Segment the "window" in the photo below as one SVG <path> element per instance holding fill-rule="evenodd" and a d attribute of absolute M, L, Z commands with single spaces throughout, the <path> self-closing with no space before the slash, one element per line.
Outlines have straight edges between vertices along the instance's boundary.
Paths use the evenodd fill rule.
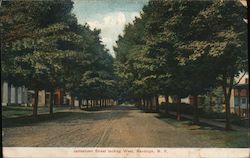
<path fill-rule="evenodd" d="M 247 85 L 249 81 L 248 78 L 245 78 L 245 82 Z"/>
<path fill-rule="evenodd" d="M 234 97 L 234 102 L 235 106 L 238 106 L 239 104 L 238 98 L 239 99 L 238 97 Z"/>
<path fill-rule="evenodd" d="M 247 101 L 246 98 L 241 98 L 241 104 L 246 104 Z"/>

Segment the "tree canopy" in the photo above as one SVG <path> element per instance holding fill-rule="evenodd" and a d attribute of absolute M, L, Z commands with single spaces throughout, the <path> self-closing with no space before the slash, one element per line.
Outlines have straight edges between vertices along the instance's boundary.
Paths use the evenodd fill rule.
<path fill-rule="evenodd" d="M 68 92 L 73 96 L 80 98 L 87 97 L 91 98 L 108 97 L 114 97 L 109 92 L 113 92 L 114 82 L 113 67 L 113 57 L 109 55 L 108 51 L 104 46 L 100 38 L 100 30 L 95 29 L 91 30 L 87 24 L 83 25 L 79 24 L 74 14 L 72 14 L 73 4 L 71 0 L 56 0 L 52 1 L 3 1 L 0 14 L 1 24 L 1 64 L 2 80 L 8 81 L 10 84 L 19 85 L 23 85 L 36 91 L 44 89 L 52 93 L 52 97 L 54 91 L 59 88 Z M 53 107 L 53 100 L 51 100 L 51 107 Z"/>
<path fill-rule="evenodd" d="M 225 88 L 225 98 L 227 101 L 226 105 L 227 113 L 230 113 L 228 109 L 232 86 L 234 81 L 234 77 L 238 76 L 240 72 L 247 71 L 247 33 L 247 25 L 243 19 L 246 15 L 246 9 L 239 1 L 176 1 L 152 0 L 144 7 L 140 18 L 136 18 L 133 22 L 125 27 L 123 36 L 119 37 L 115 50 L 117 58 L 115 62 L 116 73 L 119 78 L 119 82 L 129 87 L 126 92 L 121 92 L 129 96 L 140 98 L 158 95 L 170 95 L 174 97 L 183 98 L 190 95 L 196 97 L 199 95 L 205 94 L 212 89 L 216 87 L 221 86 Z"/>

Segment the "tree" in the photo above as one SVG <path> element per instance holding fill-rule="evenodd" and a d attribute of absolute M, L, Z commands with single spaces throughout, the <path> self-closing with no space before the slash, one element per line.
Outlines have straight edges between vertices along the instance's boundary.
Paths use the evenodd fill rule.
<path fill-rule="evenodd" d="M 208 6 L 212 2 L 174 1 L 150 1 L 148 5 L 143 8 L 143 12 L 140 19 L 136 19 L 133 25 L 129 25 L 125 30 L 124 36 L 118 40 L 117 56 L 117 60 L 126 65 L 126 59 L 128 64 L 134 66 L 129 68 L 130 72 L 129 74 L 133 74 L 132 83 L 137 89 L 141 89 L 145 95 L 152 96 L 157 96 L 158 94 L 178 96 L 178 98 L 185 97 L 194 92 L 198 94 L 201 91 L 205 91 L 209 87 L 212 82 L 203 81 L 199 84 L 194 83 L 201 81 L 197 78 L 193 79 L 188 73 L 196 73 L 198 76 L 202 74 L 202 68 L 194 70 L 194 67 L 199 66 L 197 62 L 196 64 L 190 62 L 187 66 L 176 59 L 183 53 L 183 45 L 190 37 L 190 31 L 188 27 L 195 15 Z M 184 21 L 187 25 L 181 25 Z M 204 87 L 205 83 L 209 83 L 209 84 Z M 197 88 L 201 89 L 197 92 Z M 122 70 L 117 70 L 121 72 Z"/>
<path fill-rule="evenodd" d="M 3 67 L 1 70 L 4 74 L 3 79 L 13 84 L 23 84 L 30 88 L 35 90 L 34 116 L 38 115 L 37 114 L 38 90 L 45 88 L 45 85 L 54 85 L 54 83 L 59 81 L 55 77 L 53 64 L 52 60 L 57 58 L 61 52 L 60 43 L 64 41 L 76 42 L 80 38 L 68 29 L 72 23 L 72 16 L 70 12 L 74 4 L 70 0 L 60 1 L 43 1 L 39 2 L 23 1 L 3 2 L 3 10 L 0 17 L 2 22 L 3 29 L 1 30 L 3 38 L 1 44 L 2 52 L 1 54 L 3 58 L 0 58 L 5 62 L 1 62 Z M 50 57 L 51 60 L 45 60 L 45 57 Z M 53 99 L 53 94 L 51 98 Z"/>
<path fill-rule="evenodd" d="M 109 90 L 114 83 L 113 74 L 113 58 L 108 53 L 108 49 L 107 51 L 102 43 L 101 45 L 100 34 L 100 30 L 95 29 L 91 31 L 89 27 L 86 23 L 84 26 L 78 25 L 75 32 L 82 37 L 81 41 L 76 45 L 72 47 L 75 52 L 63 60 L 65 73 L 64 75 L 65 79 L 65 89 L 71 93 L 72 97 L 77 97 L 80 102 L 80 109 L 81 107 L 81 101 L 83 98 L 88 99 L 95 100 L 94 102 L 103 98 L 107 97 L 109 92 L 114 92 Z"/>
<path fill-rule="evenodd" d="M 189 53 L 193 51 L 190 47 L 189 42 L 195 38 L 192 34 L 195 34 L 191 27 L 189 27 L 195 17 L 203 10 L 211 5 L 211 2 L 207 1 L 206 2 L 190 1 L 167 1 L 169 2 L 159 1 L 161 2 L 155 1 L 157 2 L 153 2 L 153 6 L 155 6 L 159 9 L 155 9 L 157 13 L 153 13 L 154 18 L 158 21 L 149 23 L 149 28 L 155 31 L 149 31 L 149 33 L 153 35 L 150 39 L 156 45 L 157 43 L 161 43 L 161 47 L 162 55 L 168 55 L 164 57 L 158 53 L 157 54 L 158 58 L 165 58 L 165 74 L 168 73 L 169 75 L 168 84 L 165 83 L 159 87 L 164 87 L 163 92 L 172 94 L 174 96 L 178 96 L 178 98 L 186 97 L 189 95 L 194 95 L 196 100 L 195 105 L 195 112 L 194 119 L 196 123 L 198 120 L 197 95 L 206 93 L 215 83 L 215 75 L 211 74 L 210 72 L 209 76 L 206 70 L 208 70 L 208 73 L 211 65 L 208 58 L 202 58 L 193 62 L 184 63 L 180 60 L 180 56 L 185 57 Z M 157 53 L 157 47 L 152 49 Z M 164 70 L 159 71 L 164 73 Z"/>
<path fill-rule="evenodd" d="M 246 9 L 240 2 L 236 1 L 216 1 L 209 7 L 205 10 L 199 13 L 192 23 L 192 27 L 196 32 L 196 40 L 190 44 L 195 47 L 195 51 L 190 54 L 190 59 L 194 60 L 200 57 L 200 56 L 204 56 L 204 51 L 208 52 L 206 55 L 212 58 L 212 64 L 213 72 L 217 72 L 217 80 L 219 85 L 223 88 L 224 96 L 226 104 L 226 129 L 229 130 L 230 128 L 230 99 L 232 88 L 235 83 L 234 78 L 239 75 L 240 72 L 248 71 L 247 66 L 248 61 L 247 58 L 247 25 L 243 19 L 246 15 Z"/>
<path fill-rule="evenodd" d="M 219 84 L 224 87 L 225 97 L 227 101 L 227 114 L 229 110 L 229 100 L 234 78 L 241 71 L 246 71 L 246 41 L 246 25 L 243 21 L 246 9 L 238 2 L 232 1 L 225 1 L 215 2 L 209 1 L 203 2 L 199 1 L 149 1 L 148 5 L 144 6 L 141 18 L 137 18 L 133 23 L 124 28 L 124 35 L 119 37 L 115 50 L 117 54 L 116 69 L 117 73 L 120 78 L 120 82 L 131 87 L 127 93 L 142 97 L 160 94 L 182 97 L 186 97 L 190 95 L 194 96 L 195 101 L 194 106 L 194 121 L 198 122 L 198 115 L 197 96 L 206 93 Z M 235 53 L 240 50 L 243 53 Z M 230 13 L 229 7 L 232 11 Z"/>
<path fill-rule="evenodd" d="M 124 36 L 119 36 L 119 38 L 117 42 L 117 47 L 114 47 L 114 48 L 116 55 L 116 59 L 114 64 L 115 72 L 117 79 L 118 84 L 119 98 L 130 99 L 136 97 L 143 97 L 142 88 L 140 88 L 140 83 L 138 83 L 134 84 L 134 79 L 139 76 L 138 71 L 139 73 L 139 68 L 133 68 L 135 67 L 134 62 L 135 60 L 139 61 L 142 58 L 139 52 L 141 52 L 145 49 L 144 47 L 144 43 L 143 39 L 141 39 L 144 28 L 144 25 L 142 20 L 136 17 L 135 22 L 135 26 L 131 24 L 126 25 L 125 28 L 124 32 Z"/>

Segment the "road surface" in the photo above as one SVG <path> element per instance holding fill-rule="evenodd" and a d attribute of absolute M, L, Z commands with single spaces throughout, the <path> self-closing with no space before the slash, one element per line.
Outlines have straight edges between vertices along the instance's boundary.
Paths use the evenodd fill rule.
<path fill-rule="evenodd" d="M 65 113 L 57 114 L 51 119 L 49 121 L 23 125 L 24 126 L 12 126 L 3 128 L 4 133 L 3 142 L 3 146 L 14 146 L 37 147 L 213 147 L 214 144 L 209 144 L 207 140 L 202 140 L 202 137 L 198 136 L 183 128 L 178 128 L 157 117 L 158 114 L 154 113 L 145 113 L 132 106 L 125 105 L 123 106 L 115 106 L 106 110 L 94 111 L 84 111 L 77 109 L 70 111 L 72 112 Z"/>

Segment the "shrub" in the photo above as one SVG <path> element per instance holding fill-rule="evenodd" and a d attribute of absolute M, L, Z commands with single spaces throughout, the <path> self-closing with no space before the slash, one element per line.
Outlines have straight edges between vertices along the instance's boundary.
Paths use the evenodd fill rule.
<path fill-rule="evenodd" d="M 189 104 L 183 103 L 169 103 L 165 104 L 167 103 L 162 103 L 160 106 L 160 108 L 165 110 L 168 109 L 166 110 L 177 112 L 179 107 L 181 113 L 188 114 L 193 114 L 194 112 L 194 106 L 193 106 Z M 199 114 L 203 114 L 204 112 L 202 108 L 198 107 L 199 113 Z"/>

